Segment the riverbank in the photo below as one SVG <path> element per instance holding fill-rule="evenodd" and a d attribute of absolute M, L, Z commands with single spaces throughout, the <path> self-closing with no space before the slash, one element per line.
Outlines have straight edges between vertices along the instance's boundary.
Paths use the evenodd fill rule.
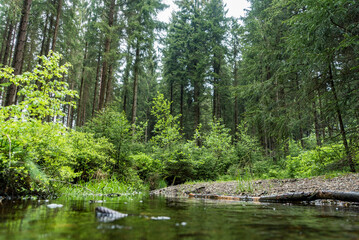
<path fill-rule="evenodd" d="M 169 197 L 187 197 L 191 194 L 231 196 L 231 195 L 242 196 L 258 197 L 272 195 L 281 195 L 290 193 L 311 192 L 325 191 L 346 192 L 359 192 L 359 174 L 347 174 L 342 176 L 332 177 L 321 176 L 312 178 L 296 179 L 278 179 L 258 180 L 240 181 L 218 182 L 205 182 L 190 184 L 183 184 L 160 189 L 150 192 L 155 195 L 163 195 Z"/>

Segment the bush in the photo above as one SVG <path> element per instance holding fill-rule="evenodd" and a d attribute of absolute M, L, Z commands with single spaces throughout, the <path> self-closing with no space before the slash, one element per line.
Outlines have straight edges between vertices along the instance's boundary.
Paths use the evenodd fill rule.
<path fill-rule="evenodd" d="M 325 146 L 317 147 L 316 149 L 307 151 L 303 150 L 297 157 L 288 156 L 286 160 L 286 168 L 287 176 L 295 178 L 302 177 L 308 177 L 320 175 L 329 173 L 334 172 L 348 171 L 345 161 L 345 154 L 344 147 L 340 144 L 332 144 Z"/>
<path fill-rule="evenodd" d="M 124 171 L 126 167 L 131 167 L 129 159 L 131 146 L 132 142 L 131 131 L 131 126 L 126 117 L 124 113 L 117 112 L 110 108 L 97 113 L 96 117 L 86 124 L 81 130 L 85 132 L 91 133 L 97 139 L 106 138 L 112 144 L 114 149 L 113 154 L 113 158 L 115 161 L 113 171 L 122 176 L 126 173 Z"/>

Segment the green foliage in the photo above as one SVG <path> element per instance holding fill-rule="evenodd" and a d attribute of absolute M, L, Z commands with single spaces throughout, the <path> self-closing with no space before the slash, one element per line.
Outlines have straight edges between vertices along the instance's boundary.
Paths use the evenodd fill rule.
<path fill-rule="evenodd" d="M 170 109 L 171 103 L 165 99 L 163 94 L 158 93 L 157 97 L 153 101 L 153 106 L 151 112 L 151 114 L 155 117 L 156 121 L 154 128 L 154 132 L 155 136 L 151 140 L 156 146 L 162 148 L 169 147 L 175 145 L 181 139 L 179 123 L 179 116 L 174 116 L 170 113 Z"/>
<path fill-rule="evenodd" d="M 71 65 L 67 63 L 63 65 L 59 64 L 62 57 L 60 54 L 51 52 L 47 57 L 43 56 L 40 57 L 42 64 L 37 66 L 32 72 L 26 72 L 21 75 L 14 76 L 12 68 L 4 68 L 0 69 L 0 77 L 5 79 L 19 87 L 18 96 L 25 98 L 19 104 L 7 107 L 2 109 L 2 114 L 14 118 L 32 118 L 43 119 L 46 117 L 52 117 L 63 116 L 66 114 L 62 112 L 62 106 L 67 104 L 73 106 L 75 105 L 75 102 L 66 100 L 66 97 L 76 97 L 77 95 L 75 91 L 68 89 L 68 84 L 62 80 Z"/>
<path fill-rule="evenodd" d="M 123 174 L 125 169 L 128 165 L 130 151 L 130 147 L 132 143 L 131 130 L 131 125 L 127 120 L 125 114 L 117 112 L 110 108 L 108 108 L 100 112 L 98 112 L 95 118 L 90 121 L 83 127 L 83 131 L 87 132 L 92 133 L 94 137 L 98 139 L 102 138 L 106 138 L 113 146 L 115 151 L 113 152 L 114 156 L 113 157 L 115 161 L 114 171 L 116 171 L 121 174 Z"/>
<path fill-rule="evenodd" d="M 104 137 L 100 138 L 94 138 L 93 134 L 80 132 L 72 131 L 68 139 L 71 147 L 69 154 L 71 156 L 72 164 L 73 164 L 72 168 L 76 174 L 79 174 L 78 180 L 79 179 L 86 181 L 96 178 L 107 178 L 111 171 L 115 163 L 111 157 L 114 151 L 113 145 Z"/>
<path fill-rule="evenodd" d="M 60 54 L 53 53 L 47 57 L 42 57 L 42 66 L 38 65 L 32 73 L 26 73 L 16 76 L 12 76 L 12 70 L 8 68 L 0 71 L 2 77 L 6 77 L 20 88 L 19 95 L 23 97 L 23 101 L 18 105 L 0 108 L 0 181 L 1 194 L 15 195 L 28 194 L 49 194 L 59 186 L 59 181 L 72 181 L 76 179 L 88 180 L 94 178 L 98 171 L 108 172 L 113 164 L 111 157 L 113 146 L 104 138 L 95 138 L 90 133 L 70 132 L 59 123 L 42 121 L 46 117 L 56 117 L 65 114 L 61 111 L 63 104 L 74 104 L 65 100 L 67 96 L 76 96 L 75 92 L 67 89 L 68 85 L 60 80 L 67 71 L 66 65 L 59 66 Z"/>
<path fill-rule="evenodd" d="M 297 157 L 288 156 L 286 160 L 286 170 L 289 177 L 299 178 L 300 177 L 308 177 L 320 175 L 332 172 L 340 172 L 350 170 L 345 167 L 346 164 L 345 159 L 345 151 L 343 145 L 337 144 L 325 145 L 327 146 L 318 147 L 315 149 L 306 151 L 304 150 Z"/>

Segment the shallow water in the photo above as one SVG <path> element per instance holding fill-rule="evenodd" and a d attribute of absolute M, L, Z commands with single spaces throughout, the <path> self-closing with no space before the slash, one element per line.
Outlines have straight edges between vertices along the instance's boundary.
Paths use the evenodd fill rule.
<path fill-rule="evenodd" d="M 91 203 L 87 200 L 80 201 L 76 200 L 30 201 L 13 202 L 5 201 L 0 205 L 0 239 L 142 239 L 261 239 L 359 239 L 359 207 L 317 206 L 309 206 L 274 204 L 259 204 L 244 202 L 186 199 L 174 199 L 143 197 L 131 199 L 108 198 L 102 203 Z M 96 217 L 95 210 L 96 206 L 104 206 L 129 215 L 117 220 Z M 48 204 L 61 204 L 64 206 L 57 208 L 48 208 Z"/>

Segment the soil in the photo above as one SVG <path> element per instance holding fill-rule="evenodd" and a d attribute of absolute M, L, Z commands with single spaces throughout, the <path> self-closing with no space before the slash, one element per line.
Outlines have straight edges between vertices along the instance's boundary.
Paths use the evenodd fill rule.
<path fill-rule="evenodd" d="M 190 194 L 204 194 L 215 195 L 234 196 L 232 195 L 241 196 L 260 197 L 270 195 L 279 195 L 288 193 L 292 193 L 324 191 L 351 192 L 359 192 L 359 174 L 348 174 L 329 178 L 324 176 L 301 179 L 276 179 L 264 180 L 242 181 L 216 182 L 205 182 L 190 184 L 184 184 L 172 186 L 166 188 L 154 190 L 151 193 L 155 195 L 163 195 L 169 197 L 186 197 Z"/>

